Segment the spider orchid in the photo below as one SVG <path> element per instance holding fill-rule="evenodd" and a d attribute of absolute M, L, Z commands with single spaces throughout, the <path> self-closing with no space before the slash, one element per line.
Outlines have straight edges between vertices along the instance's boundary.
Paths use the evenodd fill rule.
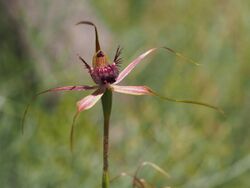
<path fill-rule="evenodd" d="M 74 127 L 75 121 L 79 114 L 81 112 L 91 108 L 101 99 L 102 103 L 104 118 L 104 126 L 103 149 L 103 187 L 109 187 L 108 162 L 109 121 L 111 112 L 112 102 L 112 93 L 114 92 L 133 95 L 143 95 L 156 96 L 162 99 L 174 102 L 195 104 L 211 108 L 223 113 L 223 112 L 220 108 L 201 102 L 186 100 L 178 100 L 167 97 L 162 96 L 157 93 L 147 86 L 123 86 L 118 84 L 125 79 L 134 68 L 145 58 L 150 54 L 159 49 L 163 49 L 176 55 L 177 56 L 187 60 L 189 63 L 198 64 L 190 59 L 175 51 L 170 48 L 166 47 L 158 48 L 154 48 L 150 49 L 133 60 L 125 69 L 120 72 L 119 67 L 122 61 L 121 54 L 122 51 L 120 47 L 117 48 L 113 61 L 110 61 L 104 51 L 102 51 L 99 43 L 97 27 L 94 23 L 87 21 L 81 21 L 75 25 L 86 24 L 94 27 L 95 31 L 95 53 L 92 60 L 92 66 L 87 63 L 80 55 L 79 58 L 84 65 L 90 75 L 95 83 L 94 86 L 81 85 L 77 86 L 69 86 L 59 87 L 53 88 L 39 93 L 35 96 L 49 92 L 68 91 L 79 91 L 94 90 L 94 92 L 77 102 L 77 111 L 73 119 L 71 130 L 70 138 L 71 142 L 71 147 L 72 149 Z M 22 121 L 22 131 L 23 129 L 24 122 L 29 106 L 29 104 L 25 110 L 24 115 Z"/>

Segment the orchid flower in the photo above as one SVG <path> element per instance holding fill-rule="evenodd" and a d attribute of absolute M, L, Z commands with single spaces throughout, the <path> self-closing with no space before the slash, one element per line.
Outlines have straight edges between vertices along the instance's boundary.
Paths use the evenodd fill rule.
<path fill-rule="evenodd" d="M 95 31 L 95 47 L 96 47 L 92 62 L 92 66 L 85 61 L 80 55 L 79 58 L 84 65 L 93 80 L 95 84 L 94 86 L 83 85 L 75 86 L 69 86 L 59 87 L 53 88 L 39 93 L 35 96 L 49 92 L 70 91 L 81 91 L 94 90 L 93 93 L 83 98 L 76 103 L 77 111 L 73 119 L 71 131 L 71 146 L 72 148 L 74 127 L 75 121 L 79 114 L 81 112 L 91 108 L 101 99 L 103 108 L 104 120 L 104 127 L 103 150 L 103 187 L 108 188 L 109 186 L 108 160 L 109 122 L 111 112 L 112 102 L 112 93 L 114 92 L 132 95 L 143 95 L 156 96 L 168 101 L 174 102 L 196 104 L 194 105 L 199 105 L 214 109 L 220 112 L 224 112 L 219 108 L 214 106 L 206 103 L 194 101 L 186 100 L 180 100 L 174 99 L 160 95 L 147 86 L 127 86 L 119 85 L 139 63 L 149 55 L 159 49 L 163 49 L 174 54 L 179 57 L 183 58 L 189 62 L 197 65 L 197 63 L 190 59 L 175 51 L 170 48 L 166 47 L 158 48 L 153 48 L 140 55 L 129 64 L 125 69 L 120 72 L 119 67 L 122 61 L 121 54 L 122 51 L 120 47 L 117 48 L 114 59 L 112 61 L 107 58 L 106 52 L 102 51 L 99 43 L 97 27 L 94 23 L 87 21 L 81 21 L 75 25 L 86 24 L 94 27 Z M 24 124 L 24 120 L 28 110 L 29 104 L 24 113 L 22 124 L 22 128 Z"/>

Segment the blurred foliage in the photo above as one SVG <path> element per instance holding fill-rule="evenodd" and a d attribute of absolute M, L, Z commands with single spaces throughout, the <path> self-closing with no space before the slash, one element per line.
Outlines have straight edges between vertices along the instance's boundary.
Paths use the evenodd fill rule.
<path fill-rule="evenodd" d="M 168 46 L 202 63 L 199 67 L 188 64 L 164 51 L 159 51 L 143 63 L 124 81 L 128 85 L 149 85 L 155 90 L 167 96 L 182 99 L 193 99 L 221 106 L 226 111 L 226 118 L 208 109 L 191 105 L 169 103 L 150 97 L 138 97 L 115 94 L 111 125 L 111 134 L 110 163 L 111 176 L 115 176 L 122 172 L 133 173 L 142 161 L 154 162 L 170 174 L 171 178 L 167 179 L 149 168 L 144 168 L 139 175 L 158 187 L 168 186 L 180 188 L 218 187 L 223 188 L 248 187 L 250 183 L 250 115 L 250 63 L 250 16 L 250 1 L 216 0 L 207 1 L 189 0 L 152 1 L 144 0 L 74 1 L 33 1 L 29 0 L 24 3 L 13 2 L 0 2 L 0 123 L 0 185 L 5 188 L 22 187 L 42 188 L 47 187 L 97 187 L 101 180 L 102 158 L 102 115 L 100 103 L 92 109 L 83 113 L 77 123 L 75 139 L 75 148 L 72 155 L 69 149 L 69 136 L 70 126 L 75 109 L 75 102 L 88 93 L 75 92 L 48 94 L 42 96 L 33 104 L 25 125 L 25 134 L 21 136 L 20 121 L 24 109 L 33 94 L 41 90 L 61 85 L 80 84 L 91 84 L 90 79 L 74 54 L 80 53 L 87 54 L 86 60 L 90 61 L 94 41 L 92 28 L 74 28 L 74 24 L 78 21 L 86 19 L 94 21 L 98 25 L 100 37 L 105 50 L 112 57 L 119 43 L 124 49 L 123 58 L 123 67 L 142 52 L 154 46 Z M 131 187 L 131 179 L 126 178 L 115 181 L 112 187 Z"/>

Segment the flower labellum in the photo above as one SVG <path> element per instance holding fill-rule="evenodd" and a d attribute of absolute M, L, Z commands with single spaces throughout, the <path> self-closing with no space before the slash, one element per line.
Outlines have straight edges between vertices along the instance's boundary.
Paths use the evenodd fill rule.
<path fill-rule="evenodd" d="M 111 84 L 115 82 L 119 74 L 119 71 L 116 63 L 114 61 L 111 65 L 108 61 L 108 59 L 104 52 L 100 50 L 94 55 L 93 60 L 93 64 L 92 62 L 93 67 L 90 73 L 91 76 L 95 83 L 100 85 L 105 84 Z"/>

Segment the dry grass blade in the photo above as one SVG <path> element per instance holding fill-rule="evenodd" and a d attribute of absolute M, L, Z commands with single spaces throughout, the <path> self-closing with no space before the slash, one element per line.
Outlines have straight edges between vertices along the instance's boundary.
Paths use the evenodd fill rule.
<path fill-rule="evenodd" d="M 110 184 L 111 183 L 118 179 L 122 177 L 128 177 L 132 178 L 133 182 L 132 183 L 133 188 L 155 188 L 152 184 L 148 182 L 144 179 L 140 178 L 138 178 L 138 174 L 141 169 L 146 166 L 150 166 L 151 167 L 158 172 L 168 178 L 171 176 L 167 173 L 167 172 L 157 165 L 151 162 L 146 161 L 142 163 L 141 163 L 136 170 L 134 175 L 131 175 L 125 172 L 123 172 L 117 176 L 116 176 L 110 180 Z M 171 188 L 169 187 L 163 187 L 166 188 Z"/>
<path fill-rule="evenodd" d="M 21 124 L 21 129 L 23 135 L 24 133 L 24 125 L 27 114 L 31 104 L 34 100 L 34 99 L 29 103 L 28 104 L 25 109 L 24 113 L 22 117 Z"/>
<path fill-rule="evenodd" d="M 114 177 L 110 180 L 111 183 L 118 179 L 122 177 L 129 177 L 133 178 L 134 177 L 125 172 L 123 172 L 118 175 Z"/>
<path fill-rule="evenodd" d="M 118 179 L 122 177 L 128 177 L 132 178 L 133 182 L 133 187 L 141 188 L 145 188 L 145 187 L 142 181 L 139 179 L 125 172 L 122 172 L 122 173 L 117 176 L 116 176 L 110 180 L 110 184 L 111 183 Z"/>
<path fill-rule="evenodd" d="M 167 172 L 157 165 L 151 162 L 146 161 L 142 163 L 141 164 L 137 169 L 134 176 L 137 177 L 138 174 L 141 169 L 146 166 L 149 166 L 156 170 L 156 171 L 160 173 L 166 177 L 169 178 L 170 176 Z"/>

